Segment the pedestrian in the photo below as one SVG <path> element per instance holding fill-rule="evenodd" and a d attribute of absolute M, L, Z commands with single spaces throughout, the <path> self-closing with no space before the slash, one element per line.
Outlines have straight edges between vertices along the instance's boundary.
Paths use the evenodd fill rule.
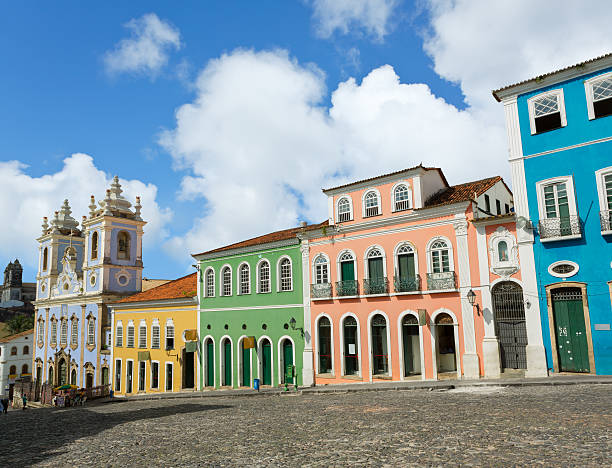
<path fill-rule="evenodd" d="M 0 399 L 0 408 L 2 411 L 2 413 L 5 413 L 4 408 L 5 408 L 4 405 L 4 398 Z"/>
<path fill-rule="evenodd" d="M 27 397 L 24 392 L 24 394 L 22 394 L 23 409 L 22 407 L 23 411 L 24 410 L 26 409 L 27 401 Z"/>
<path fill-rule="evenodd" d="M 9 405 L 9 401 L 8 398 L 3 398 L 2 401 L 3 409 L 3 413 L 6 414 L 7 414 Z"/>

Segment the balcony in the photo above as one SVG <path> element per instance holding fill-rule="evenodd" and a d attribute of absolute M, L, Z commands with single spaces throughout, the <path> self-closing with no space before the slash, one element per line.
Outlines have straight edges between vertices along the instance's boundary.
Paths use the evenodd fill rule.
<path fill-rule="evenodd" d="M 371 295 L 388 294 L 389 290 L 388 281 L 387 277 L 380 277 L 382 278 L 377 278 L 363 279 L 363 286 L 365 295 Z"/>
<path fill-rule="evenodd" d="M 357 280 L 347 280 L 341 281 L 336 282 L 336 295 L 341 297 L 344 296 L 357 296 L 359 293 L 359 285 Z"/>
<path fill-rule="evenodd" d="M 316 299 L 328 299 L 332 297 L 332 287 L 331 283 L 320 283 L 318 284 L 311 284 L 310 286 L 311 298 Z"/>
<path fill-rule="evenodd" d="M 428 290 L 452 290 L 456 289 L 456 276 L 454 271 L 449 272 L 429 273 L 427 275 L 427 286 Z"/>
<path fill-rule="evenodd" d="M 413 277 L 406 277 L 394 276 L 394 290 L 396 293 L 420 291 L 420 284 L 421 280 L 420 275 L 417 275 Z"/>
<path fill-rule="evenodd" d="M 612 234 L 612 211 L 607 210 L 609 211 L 602 211 L 600 212 L 600 216 L 601 230 L 602 234 Z"/>
<path fill-rule="evenodd" d="M 582 236 L 582 223 L 578 215 L 572 215 L 567 217 L 542 219 L 539 221 L 538 230 L 541 240 L 545 242 L 553 240 L 570 239 L 578 238 Z"/>

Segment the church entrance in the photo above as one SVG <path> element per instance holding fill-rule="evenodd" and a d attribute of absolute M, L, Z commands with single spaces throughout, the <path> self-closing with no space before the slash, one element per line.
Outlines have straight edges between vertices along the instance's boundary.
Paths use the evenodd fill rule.
<path fill-rule="evenodd" d="M 58 386 L 61 386 L 67 384 L 67 364 L 65 359 L 61 358 L 58 363 Z"/>

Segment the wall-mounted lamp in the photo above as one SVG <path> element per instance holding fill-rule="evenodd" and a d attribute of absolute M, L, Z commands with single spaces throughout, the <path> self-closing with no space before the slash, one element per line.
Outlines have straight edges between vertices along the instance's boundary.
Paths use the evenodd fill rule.
<path fill-rule="evenodd" d="M 302 337 L 304 337 L 304 331 L 302 327 L 296 327 L 296 319 L 293 317 L 292 317 L 289 322 L 290 328 L 293 330 L 299 330 L 301 334 Z"/>
<path fill-rule="evenodd" d="M 480 308 L 478 303 L 476 303 L 476 295 L 475 293 L 471 288 L 467 294 L 467 298 L 469 302 L 473 307 L 475 306 L 477 311 L 477 315 L 480 315 Z"/>

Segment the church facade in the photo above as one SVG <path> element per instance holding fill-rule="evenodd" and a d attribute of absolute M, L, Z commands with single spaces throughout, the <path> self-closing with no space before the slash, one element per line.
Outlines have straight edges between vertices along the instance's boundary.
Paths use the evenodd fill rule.
<path fill-rule="evenodd" d="M 34 349 L 33 361 L 34 377 L 38 383 L 56 386 L 69 383 L 81 387 L 91 387 L 110 384 L 112 372 L 111 343 L 111 324 L 107 304 L 140 291 L 142 286 L 142 238 L 144 222 L 140 216 L 141 204 L 138 196 L 134 206 L 123 197 L 119 179 L 115 177 L 103 200 L 97 204 L 92 194 L 88 216 L 83 216 L 80 225 L 71 215 L 71 210 L 67 199 L 49 224 L 47 217 L 43 218 L 42 233 L 39 239 L 39 263 L 36 285 Z"/>

